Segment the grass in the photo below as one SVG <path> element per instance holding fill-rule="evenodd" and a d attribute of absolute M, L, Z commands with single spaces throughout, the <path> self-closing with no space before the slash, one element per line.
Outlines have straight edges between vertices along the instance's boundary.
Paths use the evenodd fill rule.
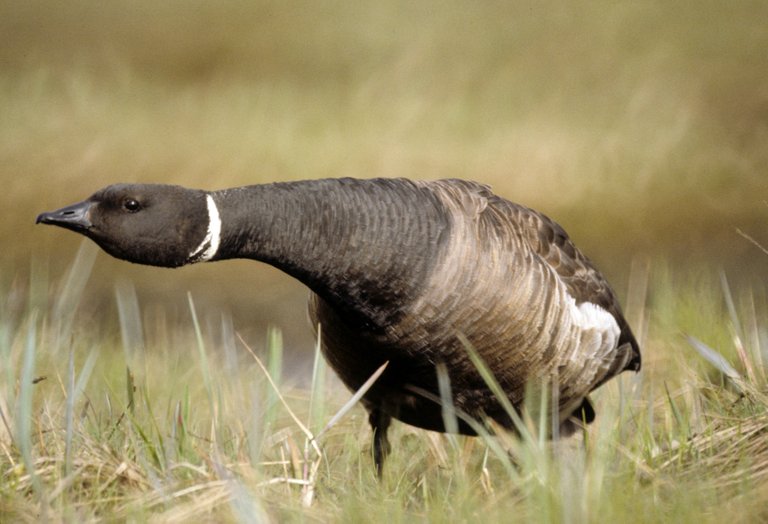
<path fill-rule="evenodd" d="M 0 383 L 0 520 L 135 520 L 296 521 L 363 520 L 377 522 L 482 520 L 528 522 L 703 522 L 764 520 L 768 491 L 768 399 L 766 392 L 766 297 L 763 289 L 731 290 L 725 278 L 672 274 L 667 270 L 637 265 L 630 303 L 641 306 L 627 313 L 643 322 L 644 370 L 639 376 L 621 376 L 596 393 L 598 418 L 585 435 L 552 443 L 547 440 L 546 394 L 535 396 L 521 422 L 522 438 L 505 433 L 474 438 L 436 434 L 396 424 L 392 433 L 394 448 L 381 483 L 376 480 L 370 454 L 370 433 L 364 412 L 332 376 L 317 351 L 310 384 L 290 385 L 281 368 L 281 337 L 275 329 L 262 345 L 245 339 L 226 316 L 217 324 L 199 313 L 190 295 L 185 320 L 171 323 L 148 315 L 128 285 L 116 288 L 117 312 L 109 328 L 93 330 L 93 319 L 78 308 L 96 247 L 84 243 L 69 273 L 59 282 L 14 282 L 4 290 L 0 334 L 4 378 Z"/>
<path fill-rule="evenodd" d="M 765 2 L 707 3 L 563 2 L 291 2 L 188 1 L 112 3 L 0 2 L 0 204 L 4 212 L 0 235 L 0 520 L 247 520 L 254 515 L 277 521 L 373 520 L 622 521 L 767 521 L 765 380 L 766 338 L 765 174 L 768 163 Z M 325 176 L 463 177 L 490 183 L 501 195 L 540 209 L 559 220 L 616 285 L 644 348 L 644 372 L 609 383 L 597 395 L 598 419 L 585 438 L 552 445 L 541 439 L 545 411 L 533 401 L 524 439 L 447 437 L 396 425 L 391 436 L 396 448 L 381 484 L 373 477 L 366 417 L 359 406 L 345 412 L 350 397 L 316 355 L 304 323 L 306 291 L 262 265 L 235 261 L 170 272 L 111 261 L 79 246 L 68 231 L 32 229 L 35 214 L 81 199 L 103 185 L 119 181 L 164 182 L 209 188 Z"/>

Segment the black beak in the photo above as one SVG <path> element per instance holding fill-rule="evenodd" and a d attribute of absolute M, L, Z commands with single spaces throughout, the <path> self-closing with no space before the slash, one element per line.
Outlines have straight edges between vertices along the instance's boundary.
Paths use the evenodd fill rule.
<path fill-rule="evenodd" d="M 80 232 L 87 230 L 93 226 L 90 220 L 90 210 L 94 203 L 88 200 L 65 207 L 55 211 L 39 214 L 36 220 L 36 223 L 50 224 Z"/>

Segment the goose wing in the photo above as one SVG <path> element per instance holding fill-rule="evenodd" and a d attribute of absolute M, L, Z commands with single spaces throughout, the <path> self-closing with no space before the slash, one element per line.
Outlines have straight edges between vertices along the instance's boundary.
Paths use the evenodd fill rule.
<path fill-rule="evenodd" d="M 617 373 L 626 369 L 639 370 L 641 362 L 639 346 L 624 316 L 617 298 L 609 283 L 593 264 L 574 244 L 562 227 L 547 216 L 529 208 L 496 198 L 513 215 L 515 223 L 520 225 L 532 250 L 554 270 L 578 305 L 585 303 L 591 303 L 609 312 L 615 319 L 620 329 L 618 348 L 629 346 L 628 357 Z"/>
<path fill-rule="evenodd" d="M 489 186 L 464 180 L 449 179 L 434 182 L 442 193 L 449 195 L 451 200 L 457 203 L 468 218 L 493 211 L 505 218 L 501 221 L 497 221 L 495 227 L 502 227 L 502 223 L 517 230 L 534 254 L 554 271 L 578 306 L 584 303 L 591 303 L 607 311 L 615 318 L 620 330 L 618 345 L 622 357 L 617 359 L 617 368 L 610 373 L 606 379 L 624 370 L 639 370 L 641 362 L 639 346 L 624 316 L 615 293 L 605 278 L 592 263 L 575 245 L 562 227 L 544 214 L 505 199 L 494 194 Z"/>

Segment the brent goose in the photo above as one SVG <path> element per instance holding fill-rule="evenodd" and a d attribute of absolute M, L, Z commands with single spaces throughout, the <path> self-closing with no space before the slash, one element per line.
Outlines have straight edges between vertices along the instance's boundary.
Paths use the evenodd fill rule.
<path fill-rule="evenodd" d="M 485 416 L 510 429 L 515 425 L 470 358 L 468 345 L 485 363 L 516 410 L 521 409 L 527 383 L 552 383 L 563 430 L 595 418 L 587 394 L 623 370 L 640 370 L 641 358 L 638 346 L 611 287 L 560 226 L 545 215 L 495 195 L 486 185 L 461 180 L 353 179 L 346 178 L 257 185 L 210 192 L 169 185 L 109 185 L 82 202 L 37 217 L 37 222 L 65 227 L 89 237 L 112 256 L 136 263 L 167 267 L 245 257 L 269 263 L 296 278 L 312 289 L 309 304 L 311 320 L 322 325 L 322 345 L 325 357 L 349 389 L 356 390 L 386 361 L 389 365 L 363 399 L 373 431 L 373 457 L 379 474 L 390 447 L 386 434 L 392 418 L 427 430 L 445 431 L 436 366 L 446 370 L 456 413 L 482 420 Z M 456 428 L 463 434 L 477 434 L 463 417 Z"/>

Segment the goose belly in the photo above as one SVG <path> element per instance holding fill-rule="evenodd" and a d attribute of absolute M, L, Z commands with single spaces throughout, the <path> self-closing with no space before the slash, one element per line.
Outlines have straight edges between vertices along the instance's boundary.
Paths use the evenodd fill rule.
<path fill-rule="evenodd" d="M 373 334 L 350 324 L 345 317 L 316 295 L 311 294 L 309 304 L 309 314 L 314 326 L 320 325 L 323 354 L 340 379 L 350 390 L 355 391 L 384 363 L 388 363 L 386 370 L 364 396 L 362 401 L 369 410 L 375 407 L 404 422 L 417 427 L 437 431 L 445 431 L 441 407 L 436 400 L 439 396 L 435 368 L 434 351 L 420 351 L 408 345 L 410 339 L 394 338 L 381 333 Z M 475 434 L 468 425 L 459 420 L 459 432 L 470 435 Z"/>

